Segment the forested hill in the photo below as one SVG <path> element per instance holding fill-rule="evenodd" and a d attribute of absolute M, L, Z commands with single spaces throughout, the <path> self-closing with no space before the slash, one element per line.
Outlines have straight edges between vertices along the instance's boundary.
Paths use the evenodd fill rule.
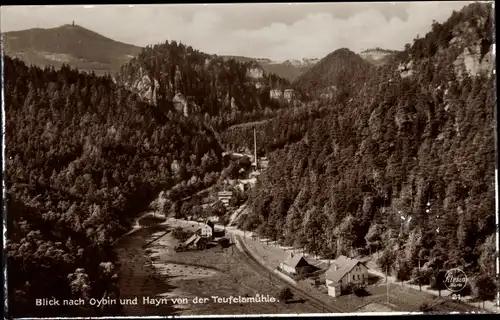
<path fill-rule="evenodd" d="M 332 112 L 310 125 L 303 139 L 271 154 L 268 168 L 250 197 L 251 212 L 242 223 L 242 227 L 256 230 L 266 237 L 305 247 L 310 251 L 333 257 L 340 253 L 382 251 L 379 264 L 404 280 L 417 270 L 419 258 L 427 276 L 425 282 L 437 271 L 455 266 L 462 268 L 472 280 L 474 274 L 494 276 L 494 125 L 495 87 L 492 72 L 491 52 L 492 16 L 491 4 L 475 3 L 452 15 L 444 24 L 434 23 L 431 32 L 407 46 L 398 58 L 402 62 L 381 68 L 365 83 L 344 78 L 352 89 L 349 99 L 340 100 L 330 106 Z M 303 86 L 315 86 L 305 82 L 308 77 L 302 77 Z"/>
<path fill-rule="evenodd" d="M 363 84 L 371 73 L 376 68 L 372 64 L 365 60 L 355 53 L 346 48 L 341 48 L 331 53 L 319 61 L 311 68 L 299 77 L 294 83 L 295 86 L 313 95 L 323 94 L 323 96 L 335 96 L 342 95 L 352 89 L 345 86 L 348 84 Z"/>
<path fill-rule="evenodd" d="M 277 89 L 282 90 L 290 88 L 290 83 L 286 80 L 272 74 L 267 76 L 257 62 L 253 61 L 243 62 L 207 54 L 175 41 L 146 47 L 138 56 L 123 67 L 117 78 L 117 82 L 135 91 L 155 105 L 161 105 L 162 102 L 173 103 L 186 115 L 202 115 L 217 123 L 234 124 L 238 121 L 248 120 L 243 115 L 258 112 L 262 112 L 266 109 L 277 109 L 283 106 L 279 101 L 272 100 L 270 96 L 270 89 Z"/>
<path fill-rule="evenodd" d="M 141 51 L 140 47 L 116 41 L 80 26 L 67 24 L 59 27 L 46 29 L 38 28 L 2 33 L 5 54 L 22 60 L 29 65 L 33 64 L 42 67 L 49 65 L 60 67 L 64 64 L 68 64 L 74 67 L 88 72 L 93 71 L 97 74 L 114 73 L 120 70 L 121 66 Z"/>
<path fill-rule="evenodd" d="M 19 60 L 4 57 L 6 164 L 8 226 L 7 244 L 10 316 L 85 315 L 76 306 L 63 309 L 55 307 L 45 308 L 35 306 L 35 298 L 47 297 L 48 289 L 55 298 L 82 297 L 94 297 L 100 299 L 104 293 L 117 296 L 116 279 L 112 247 L 114 241 L 131 227 L 131 222 L 160 190 L 179 183 L 193 191 L 212 185 L 221 169 L 221 151 L 213 135 L 200 124 L 175 113 L 169 113 L 146 104 L 136 95 L 115 85 L 110 77 L 98 77 L 81 73 L 64 66 L 60 69 L 28 67 Z"/>

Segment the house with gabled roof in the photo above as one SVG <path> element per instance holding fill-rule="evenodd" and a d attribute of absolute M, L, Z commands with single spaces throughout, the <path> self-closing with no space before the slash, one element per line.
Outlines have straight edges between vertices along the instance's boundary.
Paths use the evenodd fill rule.
<path fill-rule="evenodd" d="M 311 266 L 306 260 L 303 256 L 297 255 L 290 255 L 286 260 L 280 263 L 280 268 L 284 271 L 290 274 L 298 274 L 303 272 L 301 271 L 305 271 L 307 272 L 311 267 Z"/>
<path fill-rule="evenodd" d="M 208 219 L 206 219 L 204 223 L 200 228 L 194 232 L 202 237 L 212 239 L 214 235 L 215 227 L 213 223 Z"/>
<path fill-rule="evenodd" d="M 206 240 L 199 235 L 195 233 L 182 244 L 182 248 L 183 247 L 187 249 L 193 247 L 200 249 L 206 248 L 205 247 L 207 242 L 206 241 Z"/>
<path fill-rule="evenodd" d="M 356 259 L 352 259 L 342 255 L 332 262 L 330 268 L 325 272 L 326 284 L 329 295 L 335 297 L 341 295 L 344 290 L 351 284 L 362 284 L 368 282 L 368 269 L 364 263 Z"/>

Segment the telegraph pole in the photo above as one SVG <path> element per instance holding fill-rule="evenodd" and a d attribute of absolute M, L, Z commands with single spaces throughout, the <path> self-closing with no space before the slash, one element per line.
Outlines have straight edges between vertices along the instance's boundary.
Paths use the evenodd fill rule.
<path fill-rule="evenodd" d="M 389 293 L 388 278 L 388 267 L 386 267 L 386 291 L 387 305 L 389 305 Z"/>

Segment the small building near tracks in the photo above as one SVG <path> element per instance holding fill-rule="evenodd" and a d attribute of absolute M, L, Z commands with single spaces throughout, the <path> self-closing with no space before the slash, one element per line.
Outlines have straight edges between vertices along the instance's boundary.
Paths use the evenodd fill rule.
<path fill-rule="evenodd" d="M 280 263 L 280 268 L 284 271 L 290 274 L 297 274 L 309 271 L 311 267 L 311 266 L 306 260 L 303 256 L 297 255 L 290 255 L 286 260 Z"/>

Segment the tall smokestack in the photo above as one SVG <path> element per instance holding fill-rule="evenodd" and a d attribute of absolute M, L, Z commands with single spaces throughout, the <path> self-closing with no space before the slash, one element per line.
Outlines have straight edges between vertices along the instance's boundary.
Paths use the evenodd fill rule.
<path fill-rule="evenodd" d="M 257 170 L 258 164 L 257 156 L 257 152 L 256 135 L 256 130 L 254 125 L 253 129 L 254 137 L 254 156 L 255 166 Z"/>

